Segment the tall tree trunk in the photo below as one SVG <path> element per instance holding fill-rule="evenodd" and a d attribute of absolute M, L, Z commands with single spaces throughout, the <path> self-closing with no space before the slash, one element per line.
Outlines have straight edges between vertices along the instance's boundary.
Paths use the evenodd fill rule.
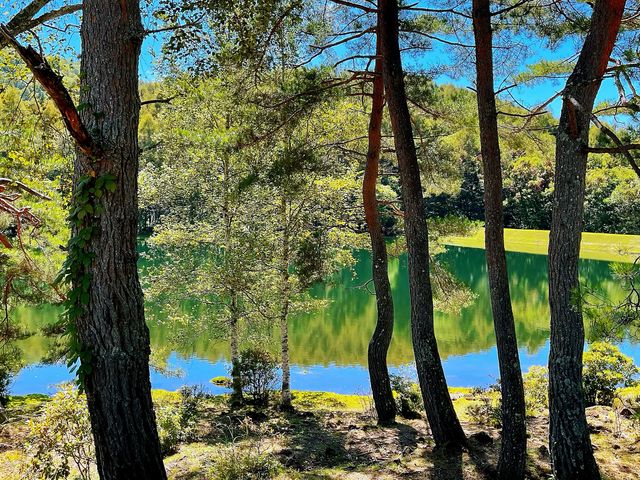
<path fill-rule="evenodd" d="M 286 198 L 283 196 L 281 205 L 283 226 L 280 272 L 281 284 L 281 308 L 279 322 L 281 338 L 281 365 L 282 371 L 281 400 L 280 407 L 285 410 L 290 410 L 292 407 L 292 397 L 290 383 L 290 366 L 289 351 L 288 328 L 288 319 L 290 304 L 290 288 L 289 275 L 290 253 L 289 222 Z"/>
<path fill-rule="evenodd" d="M 238 294 L 234 286 L 229 285 L 226 292 L 230 300 L 229 311 L 229 330 L 231 370 L 232 387 L 231 404 L 238 406 L 244 403 L 242 384 L 238 369 L 239 355 L 239 319 Z M 228 160 L 223 160 L 223 179 L 224 199 L 222 207 L 222 214 L 224 225 L 224 262 L 228 263 L 227 257 L 232 247 L 231 243 L 232 231 L 232 217 L 230 203 L 230 197 L 231 193 L 229 164 Z M 227 115 L 226 124 L 227 131 L 230 128 L 230 119 Z"/>
<path fill-rule="evenodd" d="M 231 295 L 230 320 L 230 352 L 232 368 L 231 370 L 232 386 L 232 390 L 231 401 L 232 405 L 242 405 L 244 401 L 242 386 L 242 380 L 238 371 L 239 357 L 239 323 L 238 300 L 238 295 L 233 291 Z"/>
<path fill-rule="evenodd" d="M 485 248 L 492 308 L 496 338 L 501 381 L 502 407 L 502 439 L 498 467 L 498 478 L 502 480 L 516 480 L 524 478 L 526 459 L 526 432 L 524 392 L 509 285 L 504 240 L 504 228 L 501 162 L 494 83 L 492 34 L 490 0 L 473 0 L 473 24 L 475 41 L 477 85 L 477 96 L 481 150 L 484 172 Z"/>
<path fill-rule="evenodd" d="M 137 135 L 140 106 L 138 91 L 138 63 L 143 33 L 138 0 L 107 2 L 99 0 L 84 0 L 83 5 L 80 100 L 85 107 L 80 114 L 100 153 L 90 158 L 79 149 L 75 164 L 75 181 L 86 175 L 108 173 L 116 176 L 116 190 L 103 197 L 104 212 L 94 220 L 97 231 L 86 248 L 95 256 L 87 270 L 90 275 L 90 296 L 87 310 L 76 322 L 81 344 L 91 352 L 85 385 L 100 477 L 104 480 L 129 479 L 166 479 L 162 460 L 150 389 L 149 365 L 150 343 L 144 313 L 143 295 L 138 278 L 136 249 L 138 213 L 137 188 L 139 146 Z"/>
<path fill-rule="evenodd" d="M 428 233 L 421 181 L 406 94 L 399 44 L 398 0 L 379 0 L 379 34 L 381 39 L 385 93 L 390 115 L 400 175 L 405 217 L 405 232 L 407 244 L 411 311 L 412 338 L 418 376 L 427 415 L 434 439 L 438 446 L 456 448 L 466 443 L 466 438 L 453 408 L 439 354 L 434 329 L 434 318 L 432 288 L 430 282 Z"/>
<path fill-rule="evenodd" d="M 579 295 L 578 267 L 583 217 L 590 119 L 595 99 L 608 63 L 620 25 L 625 4 L 625 0 L 599 0 L 595 2 L 590 28 L 580 55 L 563 93 L 563 106 L 556 139 L 556 159 L 555 186 L 548 258 L 551 323 L 551 341 L 549 363 L 550 435 L 550 449 L 555 477 L 559 480 L 600 479 L 599 471 L 594 458 L 586 419 L 582 381 L 582 357 L 584 345 L 584 328 Z"/>
<path fill-rule="evenodd" d="M 389 424 L 395 421 L 396 408 L 391 387 L 387 364 L 387 354 L 392 338 L 394 323 L 394 316 L 392 292 L 388 276 L 388 262 L 386 245 L 379 217 L 376 191 L 381 145 L 381 132 L 384 104 L 384 84 L 382 76 L 382 64 L 379 34 L 376 43 L 375 77 L 373 82 L 372 103 L 368 135 L 368 152 L 363 184 L 363 198 L 366 221 L 370 236 L 372 252 L 372 277 L 376 293 L 377 311 L 377 323 L 368 347 L 368 366 L 372 391 L 379 424 Z"/>

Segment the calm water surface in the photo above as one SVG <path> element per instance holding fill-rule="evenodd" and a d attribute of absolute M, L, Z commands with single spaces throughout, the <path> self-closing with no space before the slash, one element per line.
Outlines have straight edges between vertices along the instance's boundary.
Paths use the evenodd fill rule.
<path fill-rule="evenodd" d="M 322 309 L 290 319 L 290 332 L 292 371 L 292 389 L 324 390 L 342 393 L 367 393 L 369 389 L 366 361 L 367 344 L 375 323 L 375 298 L 361 286 L 370 278 L 371 262 L 368 252 L 358 252 L 355 272 L 344 270 L 333 282 L 315 286 L 311 294 L 328 302 Z M 441 355 L 449 384 L 453 386 L 487 386 L 499 377 L 488 289 L 484 250 L 455 247 L 449 247 L 439 258 L 476 295 L 470 305 L 455 313 L 436 312 L 435 325 Z M 155 361 L 164 367 L 152 370 L 152 387 L 174 390 L 185 384 L 200 384 L 213 393 L 224 391 L 208 382 L 212 377 L 228 374 L 228 348 L 224 342 L 212 339 L 213 335 L 199 334 L 192 337 L 178 326 L 153 319 L 149 324 Z M 507 253 L 511 290 L 523 371 L 531 366 L 546 364 L 549 346 L 548 288 L 545 256 L 516 253 Z M 72 378 L 65 366 L 41 364 L 53 341 L 36 334 L 19 343 L 27 366 L 19 374 L 11 386 L 12 394 L 54 393 L 57 384 Z M 411 375 L 413 371 L 410 331 L 406 256 L 391 260 L 389 271 L 395 302 L 396 325 L 388 359 L 392 371 Z M 614 300 L 625 296 L 618 282 L 613 279 L 607 262 L 582 260 L 580 265 L 582 280 Z M 58 310 L 50 305 L 34 308 L 22 308 L 16 313 L 24 329 L 34 331 L 55 320 Z M 640 364 L 640 345 L 626 342 L 620 348 Z M 147 307 L 153 313 L 154 305 Z"/>

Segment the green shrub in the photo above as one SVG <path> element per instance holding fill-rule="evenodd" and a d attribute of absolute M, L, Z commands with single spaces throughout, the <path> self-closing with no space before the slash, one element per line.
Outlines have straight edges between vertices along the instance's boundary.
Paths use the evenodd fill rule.
<path fill-rule="evenodd" d="M 621 353 L 617 346 L 603 342 L 593 342 L 585 353 L 583 359 L 583 383 L 586 405 L 611 405 L 617 388 L 623 386 L 628 387 L 636 384 L 636 377 L 640 371 L 631 358 Z"/>
<path fill-rule="evenodd" d="M 421 393 L 418 385 L 410 379 L 401 375 L 390 375 L 391 386 L 396 395 L 396 401 L 398 413 L 404 418 L 409 419 L 416 419 L 421 417 L 421 412 L 424 410 Z"/>
<path fill-rule="evenodd" d="M 496 427 L 497 428 L 501 427 L 502 419 L 502 410 L 500 392 L 496 385 L 485 389 L 476 388 L 473 392 L 473 402 L 467 407 L 466 412 L 472 422 L 483 425 Z"/>
<path fill-rule="evenodd" d="M 69 478 L 73 470 L 80 479 L 89 480 L 95 457 L 90 423 L 84 395 L 80 395 L 75 387 L 66 384 L 52 397 L 51 401 L 45 403 L 42 415 L 28 422 L 29 429 L 26 439 L 26 452 L 28 459 L 26 465 L 26 472 L 27 478 L 35 478 L 47 480 L 56 480 Z"/>
<path fill-rule="evenodd" d="M 197 435 L 197 422 L 200 415 L 202 402 L 206 396 L 200 386 L 184 386 L 179 390 L 180 402 L 175 402 L 171 401 L 165 402 L 159 402 L 154 405 L 155 413 L 162 454 L 166 456 L 176 452 L 179 444 L 186 441 L 191 441 L 195 439 Z"/>
<path fill-rule="evenodd" d="M 155 406 L 155 411 L 157 427 L 160 443 L 161 451 L 164 456 L 175 453 L 179 444 L 183 437 L 181 422 L 181 412 L 179 406 L 169 404 Z"/>
<path fill-rule="evenodd" d="M 549 383 L 548 374 L 548 369 L 543 366 L 531 366 L 528 372 L 523 375 L 524 390 L 526 406 L 528 414 L 532 415 L 548 407 L 548 387 Z"/>
<path fill-rule="evenodd" d="M 280 469 L 280 465 L 272 455 L 262 452 L 254 444 L 244 448 L 238 445 L 233 446 L 220 451 L 214 460 L 214 464 L 210 471 L 209 480 L 268 480 L 274 478 L 278 473 Z"/>
<path fill-rule="evenodd" d="M 20 358 L 20 352 L 14 347 L 4 345 L 0 351 L 0 407 L 6 407 L 9 399 L 9 386 L 14 376 L 20 367 L 18 359 Z"/>
<path fill-rule="evenodd" d="M 200 386 L 184 386 L 179 391 L 181 400 L 180 403 L 180 424 L 183 434 L 183 440 L 190 441 L 196 439 L 197 433 L 197 424 L 201 414 L 203 401 L 208 397 Z"/>
<path fill-rule="evenodd" d="M 270 353 L 263 350 L 254 348 L 245 350 L 241 352 L 236 366 L 237 372 L 241 382 L 243 391 L 249 398 L 253 404 L 260 405 L 264 405 L 268 404 L 269 396 L 270 392 L 274 389 L 278 378 L 278 364 Z"/>

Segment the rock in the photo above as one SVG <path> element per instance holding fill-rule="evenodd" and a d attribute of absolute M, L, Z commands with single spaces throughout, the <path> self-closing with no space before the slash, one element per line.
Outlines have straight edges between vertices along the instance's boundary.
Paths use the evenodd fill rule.
<path fill-rule="evenodd" d="M 495 441 L 494 440 L 487 432 L 482 431 L 469 435 L 469 439 L 481 445 L 487 445 L 491 444 Z"/>

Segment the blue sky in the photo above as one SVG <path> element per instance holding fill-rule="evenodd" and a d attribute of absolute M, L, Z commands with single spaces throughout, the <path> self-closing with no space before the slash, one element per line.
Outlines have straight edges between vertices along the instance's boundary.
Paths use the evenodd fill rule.
<path fill-rule="evenodd" d="M 540 104 L 562 89 L 564 80 L 545 80 L 510 90 L 517 100 L 530 107 Z M 157 61 L 165 35 L 146 36 L 140 61 L 140 78 L 144 81 L 154 80 L 162 76 Z M 574 40 L 567 40 L 552 50 L 542 45 L 529 45 L 529 52 L 519 66 L 515 66 L 514 70 L 523 71 L 528 64 L 541 60 L 556 60 L 569 58 L 579 47 Z M 59 53 L 72 58 L 78 53 L 80 45 L 78 28 L 71 28 L 66 34 L 58 33 L 47 48 L 52 53 Z M 446 64 L 451 53 L 442 45 L 434 44 L 433 50 L 415 60 L 407 59 L 406 64 L 425 69 L 435 63 Z M 450 83 L 464 88 L 473 86 L 473 65 L 467 65 L 463 74 L 455 77 L 448 75 L 439 75 L 434 79 L 439 83 Z M 26 4 L 26 0 L 9 0 L 8 4 L 0 0 L 0 22 L 6 22 L 15 12 Z M 605 79 L 598 97 L 598 101 L 617 98 L 617 91 L 612 80 Z M 557 99 L 548 108 L 556 117 L 560 114 L 561 100 Z M 79 16 L 65 17 L 65 22 L 79 26 Z M 61 0 L 55 0 L 50 8 L 56 8 L 68 2 Z M 145 25 L 150 28 L 150 16 L 146 15 Z M 497 72 L 496 83 L 500 83 L 503 78 Z M 505 94 L 504 99 L 510 99 Z"/>

